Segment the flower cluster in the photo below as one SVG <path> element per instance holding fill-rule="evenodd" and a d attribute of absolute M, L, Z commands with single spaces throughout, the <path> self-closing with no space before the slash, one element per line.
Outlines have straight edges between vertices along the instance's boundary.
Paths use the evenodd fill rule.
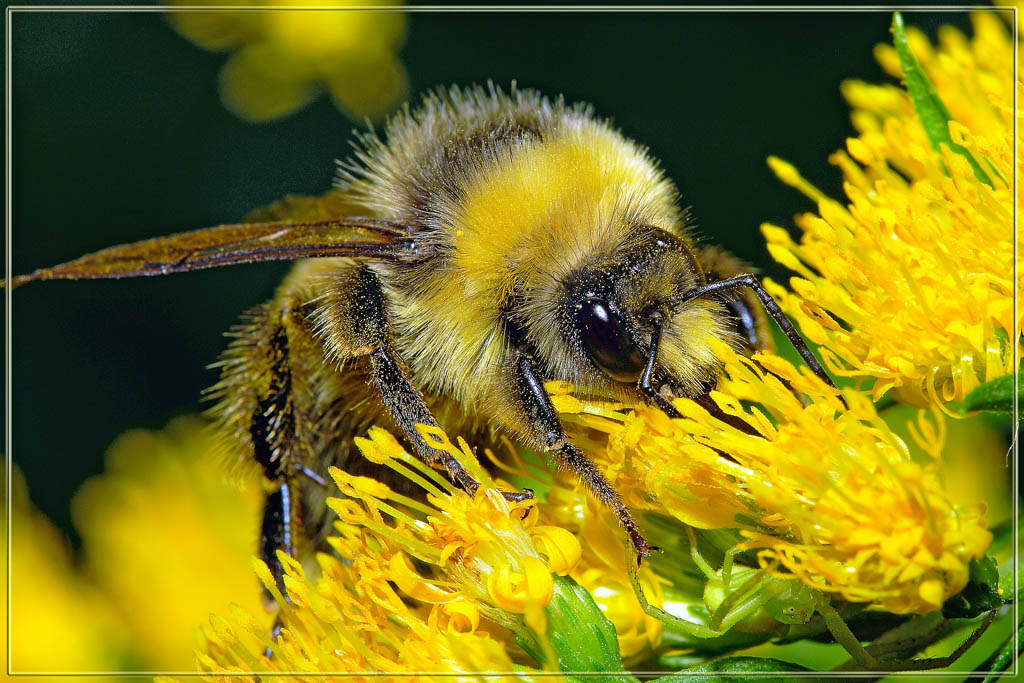
<path fill-rule="evenodd" d="M 774 354 L 738 355 L 723 343 L 717 347 L 724 364 L 723 379 L 710 397 L 731 422 L 723 421 L 695 402 L 680 398 L 675 404 L 684 417 L 674 420 L 647 406 L 608 416 L 566 395 L 559 402 L 563 410 L 579 411 L 565 416 L 566 421 L 607 437 L 606 447 L 591 450 L 631 507 L 667 515 L 700 529 L 738 528 L 745 540 L 736 550 L 756 550 L 759 565 L 778 577 L 796 577 L 814 588 L 896 613 L 926 613 L 937 609 L 967 584 L 970 560 L 983 556 L 991 538 L 980 506 L 961 508 L 949 502 L 937 458 L 923 464 L 912 461 L 906 444 L 889 429 L 867 398 L 849 391 L 845 409 L 832 389 L 806 370 L 801 371 Z"/>
<path fill-rule="evenodd" d="M 435 672 L 529 671 L 513 659 L 524 657 L 520 647 L 510 647 L 514 637 L 546 632 L 546 608 L 556 592 L 555 577 L 571 571 L 582 553 L 577 538 L 561 528 L 538 524 L 537 508 L 529 502 L 510 503 L 485 471 L 480 470 L 470 449 L 462 440 L 457 448 L 440 429 L 423 429 L 433 445 L 452 454 L 479 477 L 481 487 L 473 497 L 457 491 L 445 478 L 407 454 L 391 434 L 376 428 L 357 444 L 367 459 L 397 471 L 426 491 L 426 502 L 397 492 L 377 480 L 332 469 L 331 474 L 344 497 L 330 499 L 327 504 L 338 514 L 337 535 L 328 540 L 337 555 L 317 554 L 320 579 L 310 579 L 298 562 L 282 554 L 288 598 L 280 593 L 265 564 L 257 567 L 264 584 L 282 607 L 280 639 L 271 644 L 258 622 L 238 611 L 231 622 L 214 620 L 207 632 L 209 646 L 199 662 L 206 671 L 221 675 L 251 671 L 352 673 L 377 671 L 408 675 Z M 262 655 L 268 646 L 274 651 L 270 659 Z"/>
<path fill-rule="evenodd" d="M 901 400 L 920 406 L 941 406 L 962 399 L 980 383 L 1013 373 L 1019 364 L 1021 320 L 1014 318 L 1013 294 L 1024 290 L 1024 272 L 1014 277 L 1013 207 L 1014 147 L 1014 50 L 1006 27 L 993 13 L 975 13 L 973 41 L 949 26 L 940 30 L 938 50 L 918 31 L 907 31 L 910 47 L 949 113 L 948 132 L 951 144 L 934 144 L 925 130 L 910 93 L 901 87 L 849 81 L 842 92 L 853 107 L 852 121 L 859 134 L 830 160 L 842 170 L 848 206 L 824 196 L 783 160 L 769 160 L 781 180 L 801 190 L 818 204 L 818 213 L 798 216 L 801 238 L 795 242 L 783 227 L 763 225 L 769 251 L 777 261 L 796 272 L 788 290 L 771 282 L 765 284 L 810 340 L 819 345 L 829 371 L 866 381 L 875 400 L 893 389 Z M 876 53 L 882 66 L 894 77 L 904 76 L 899 55 L 892 46 L 879 46 Z"/>

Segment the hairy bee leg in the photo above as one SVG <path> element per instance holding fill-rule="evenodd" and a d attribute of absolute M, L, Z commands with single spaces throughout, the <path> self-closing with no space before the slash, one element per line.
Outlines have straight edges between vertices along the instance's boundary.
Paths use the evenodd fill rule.
<path fill-rule="evenodd" d="M 386 342 L 370 353 L 371 379 L 380 396 L 385 407 L 396 424 L 408 438 L 420 458 L 429 463 L 440 461 L 444 466 L 451 480 L 472 495 L 480 485 L 465 468 L 449 453 L 434 449 L 426 443 L 416 428 L 417 424 L 439 427 L 420 393 L 413 385 L 395 352 Z"/>
<path fill-rule="evenodd" d="M 640 560 L 657 549 L 646 542 L 634 518 L 617 493 L 601 472 L 583 452 L 569 441 L 559 418 L 528 353 L 520 351 L 514 360 L 517 398 L 533 432 L 534 439 L 539 442 L 545 451 L 553 454 L 560 465 L 573 471 L 597 499 L 612 510 L 627 533 Z"/>
<path fill-rule="evenodd" d="M 260 557 L 268 567 L 279 589 L 284 596 L 284 569 L 277 555 L 278 549 L 293 557 L 295 552 L 292 531 L 292 507 L 290 486 L 282 481 L 277 489 L 268 494 L 264 506 L 259 549 Z M 264 601 L 272 605 L 274 600 L 268 589 L 264 587 Z"/>
<path fill-rule="evenodd" d="M 472 496 L 480 485 L 453 455 L 434 449 L 425 442 L 416 428 L 417 424 L 439 427 L 421 395 L 414 387 L 395 352 L 389 345 L 384 344 L 370 354 L 372 384 L 377 388 L 386 408 L 397 425 L 411 442 L 419 457 L 428 463 L 440 461 L 445 468 L 451 480 Z M 502 492 L 503 496 L 511 502 L 519 502 L 533 498 L 533 490 L 525 489 L 521 491 Z"/>
<path fill-rule="evenodd" d="M 289 452 L 296 444 L 296 418 L 292 392 L 292 374 L 289 362 L 289 348 L 287 332 L 282 325 L 277 325 L 270 334 L 267 352 L 266 388 L 258 400 L 250 420 L 249 430 L 253 447 L 253 457 L 261 467 L 264 477 L 271 485 L 265 500 L 260 531 L 259 558 L 266 564 L 280 593 L 288 600 L 284 582 L 284 568 L 278 555 L 279 550 L 291 556 L 295 556 L 293 487 L 289 483 L 286 468 Z M 282 627 L 279 611 L 275 617 L 270 636 L 273 643 L 279 635 Z M 268 608 L 273 608 L 276 602 L 270 590 L 264 585 L 263 598 Z M 263 652 L 268 658 L 273 655 L 270 646 Z"/>
<path fill-rule="evenodd" d="M 265 478 L 272 485 L 265 501 L 260 540 L 260 557 L 266 563 L 280 590 L 284 593 L 284 569 L 277 555 L 279 549 L 294 557 L 293 508 L 292 489 L 288 482 L 286 467 L 289 451 L 296 445 L 296 417 L 292 394 L 292 372 L 288 361 L 289 349 L 287 331 L 279 324 L 269 337 L 268 352 L 269 365 L 266 389 L 259 399 L 252 415 L 249 429 L 253 447 L 253 457 L 261 467 Z M 264 599 L 269 603 L 274 603 L 270 591 L 264 588 Z"/>
<path fill-rule="evenodd" d="M 323 340 L 338 361 L 361 356 L 369 357 L 370 381 L 395 424 L 409 440 L 417 456 L 427 463 L 441 462 L 454 483 L 472 495 L 480 485 L 465 468 L 449 453 L 434 449 L 426 443 L 416 428 L 417 424 L 440 427 L 422 396 L 413 384 L 402 360 L 392 345 L 385 296 L 379 278 L 371 268 L 364 266 L 334 279 L 322 303 L 321 318 L 317 323 Z M 534 497 L 531 491 L 504 492 L 505 497 L 513 502 Z"/>
<path fill-rule="evenodd" d="M 770 336 L 767 326 L 767 321 L 761 308 L 757 304 L 752 292 L 747 292 L 740 296 L 722 296 L 721 300 L 733 322 L 733 328 L 743 341 L 744 346 L 750 351 L 763 350 L 769 346 Z M 701 245 L 696 248 L 698 259 L 705 272 L 707 282 L 715 282 L 750 273 L 750 265 L 717 245 Z"/>

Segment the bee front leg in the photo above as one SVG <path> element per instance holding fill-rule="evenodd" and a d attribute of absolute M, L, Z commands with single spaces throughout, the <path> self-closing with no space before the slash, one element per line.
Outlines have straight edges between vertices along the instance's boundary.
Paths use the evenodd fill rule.
<path fill-rule="evenodd" d="M 439 427 L 419 391 L 414 387 L 398 355 L 388 343 L 383 343 L 369 354 L 371 369 L 371 380 L 388 412 L 409 441 L 420 458 L 428 463 L 442 462 L 451 480 L 472 495 L 480 485 L 465 468 L 449 453 L 431 448 L 424 440 L 416 428 L 417 424 Z"/>
<path fill-rule="evenodd" d="M 415 387 L 404 363 L 392 344 L 386 298 L 378 276 L 370 267 L 362 266 L 335 277 L 322 297 L 314 325 L 330 354 L 341 363 L 356 357 L 367 357 L 369 362 L 369 380 L 395 424 L 403 432 L 418 458 L 429 464 L 440 462 L 454 483 L 472 495 L 480 485 L 465 468 L 449 453 L 431 448 L 416 429 L 417 424 L 439 427 L 422 395 Z M 511 501 L 532 498 L 532 491 L 504 493 Z"/>
<path fill-rule="evenodd" d="M 536 370 L 535 363 L 527 351 L 519 350 L 514 357 L 514 372 L 516 397 L 533 440 L 541 445 L 546 452 L 553 454 L 559 465 L 573 471 L 597 499 L 613 512 L 628 535 L 640 559 L 657 549 L 646 542 L 634 518 L 617 493 L 602 473 L 582 451 L 570 442 L 553 405 Z"/>

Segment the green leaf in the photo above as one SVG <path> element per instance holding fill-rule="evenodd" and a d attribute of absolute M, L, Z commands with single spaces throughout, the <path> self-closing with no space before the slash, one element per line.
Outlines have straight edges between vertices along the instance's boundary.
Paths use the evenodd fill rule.
<path fill-rule="evenodd" d="M 977 387 L 966 396 L 963 403 L 963 411 L 985 410 L 1012 413 L 1013 409 L 1013 391 L 1014 375 L 1006 375 L 988 382 Z M 1017 394 L 1019 402 L 1024 406 L 1024 383 L 1018 385 Z"/>
<path fill-rule="evenodd" d="M 976 670 L 981 671 L 992 672 L 985 678 L 983 683 L 995 682 L 1001 678 L 1001 673 L 1009 669 L 1024 649 L 1024 633 L 1020 632 L 1019 622 L 1018 627 L 1014 629 L 998 651 Z M 1018 617 L 1018 619 L 1024 618 L 1024 611 Z"/>
<path fill-rule="evenodd" d="M 662 677 L 655 680 L 665 683 L 705 683 L 712 678 L 729 683 L 754 682 L 776 683 L 782 681 L 821 681 L 825 678 L 808 678 L 799 674 L 811 671 L 795 664 L 767 658 L 737 656 L 724 658 L 702 663 L 686 669 L 678 673 Z M 786 673 L 798 674 L 792 677 L 781 675 Z"/>
<path fill-rule="evenodd" d="M 949 122 L 952 118 L 948 110 L 909 47 L 901 14 L 897 12 L 893 15 L 892 30 L 895 47 L 898 53 L 908 92 L 932 147 L 936 152 L 940 152 L 943 144 L 953 151 L 965 157 L 971 166 L 977 179 L 991 187 L 993 183 L 969 151 L 952 141 L 949 131 Z"/>
<path fill-rule="evenodd" d="M 1021 649 L 1024 648 L 1024 634 L 1020 634 L 1016 639 L 1012 636 L 1003 646 L 1001 650 L 986 663 L 981 669 L 992 673 L 984 679 L 984 683 L 988 683 L 996 681 L 1002 677 L 1001 674 L 1011 667 L 1014 661 L 1021 653 Z"/>
<path fill-rule="evenodd" d="M 1024 586 L 1024 556 L 1019 555 L 1016 557 L 1012 557 L 1006 560 L 1000 567 L 1000 577 L 998 587 L 1007 603 L 1013 600 L 1013 595 L 1015 584 L 1018 591 Z"/>
<path fill-rule="evenodd" d="M 600 677 L 602 681 L 616 681 L 636 683 L 636 679 L 628 675 L 623 667 L 615 627 L 602 613 L 587 590 L 568 577 L 554 576 L 554 595 L 544 610 L 547 621 L 546 634 L 538 634 L 531 631 L 528 636 L 517 636 L 517 642 L 536 660 L 545 664 L 548 658 L 544 652 L 553 653 L 560 670 L 566 674 L 579 673 L 597 673 L 618 674 Z M 545 637 L 548 647 L 539 640 Z M 580 676 L 580 681 L 589 680 Z"/>

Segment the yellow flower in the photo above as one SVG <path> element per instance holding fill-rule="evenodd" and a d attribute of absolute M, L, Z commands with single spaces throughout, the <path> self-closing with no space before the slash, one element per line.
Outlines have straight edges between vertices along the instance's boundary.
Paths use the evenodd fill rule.
<path fill-rule="evenodd" d="M 448 482 L 407 454 L 390 433 L 377 429 L 371 430 L 369 439 L 356 439 L 357 444 L 368 459 L 411 474 L 410 466 L 433 479 L 433 484 L 423 480 L 432 510 L 391 491 L 374 480 L 356 477 L 335 469 L 331 474 L 349 500 L 334 500 L 329 503 L 345 524 L 366 526 L 369 513 L 379 518 L 384 511 L 398 523 L 393 527 L 367 526 L 393 543 L 394 551 L 403 550 L 443 571 L 458 592 L 493 617 L 515 626 L 506 613 L 523 614 L 546 606 L 553 593 L 552 572 L 568 574 L 581 554 L 577 538 L 556 528 L 536 525 L 535 507 L 528 501 L 511 503 L 502 496 L 491 477 L 479 467 L 469 446 L 461 440 L 458 449 L 440 429 L 420 427 L 435 447 L 448 452 L 474 473 L 481 486 L 474 497 L 462 495 Z M 425 520 L 413 519 L 384 501 L 391 500 L 421 511 Z M 359 549 L 340 545 L 336 547 L 344 557 L 354 557 Z M 361 500 L 366 511 L 356 509 L 352 500 Z M 447 600 L 456 595 L 448 592 Z"/>
<path fill-rule="evenodd" d="M 1016 20 L 1018 26 L 1018 30 L 1024 30 L 1024 12 L 1021 12 L 1021 4 L 1020 0 L 995 0 L 994 4 L 1004 11 L 998 12 L 1005 22 L 1012 25 L 1014 21 L 1012 10 L 1013 6 L 1018 8 Z"/>
<path fill-rule="evenodd" d="M 507 637 L 489 633 L 474 604 L 457 597 L 445 602 L 412 606 L 397 575 L 416 573 L 409 567 L 398 569 L 379 550 L 368 548 L 351 564 L 331 555 L 317 555 L 319 578 L 307 576 L 301 565 L 282 554 L 290 603 L 280 595 L 264 564 L 256 567 L 268 589 L 278 596 L 283 627 L 279 638 L 271 644 L 268 630 L 242 610 L 234 609 L 229 617 L 213 616 L 204 631 L 206 651 L 198 655 L 200 670 L 219 676 L 255 672 L 294 672 L 356 674 L 364 672 L 386 673 L 395 676 L 387 680 L 412 680 L 416 674 L 463 674 L 458 680 L 475 680 L 474 673 L 491 671 L 510 672 L 519 669 L 507 652 Z M 420 579 L 414 592 L 432 591 L 433 585 Z M 273 657 L 268 659 L 264 654 L 267 647 L 273 647 Z M 364 534 L 370 546 L 376 546 L 370 533 Z M 346 676 L 345 680 L 363 680 Z"/>
<path fill-rule="evenodd" d="M 108 597 L 75 570 L 66 541 L 45 517 L 30 508 L 23 480 L 17 475 L 12 485 L 10 555 L 11 624 L 9 661 L 12 673 L 83 673 L 116 671 L 123 666 L 129 651 L 128 635 Z M 5 590 L 0 600 L 6 600 L 7 594 Z M 6 563 L 6 552 L 0 562 Z"/>
<path fill-rule="evenodd" d="M 538 507 L 539 520 L 553 530 L 574 536 L 581 551 L 569 575 L 588 591 L 605 616 L 615 627 L 622 656 L 626 661 L 648 653 L 661 642 L 662 623 L 645 613 L 635 595 L 630 580 L 628 562 L 632 562 L 623 548 L 621 530 L 615 517 L 583 487 L 576 476 L 569 472 L 560 472 L 550 482 L 545 480 L 543 484 L 550 487 L 546 501 Z M 654 573 L 652 562 L 639 567 L 638 578 L 646 594 L 659 605 L 663 598 L 661 590 L 666 581 Z M 577 401 L 570 396 L 556 393 L 553 397 L 556 401 Z M 566 391 L 570 386 L 559 383 L 550 383 L 556 391 Z M 525 478 L 530 476 L 520 464 L 519 475 Z"/>
<path fill-rule="evenodd" d="M 772 257 L 799 275 L 790 280 L 791 292 L 771 282 L 766 286 L 811 341 L 819 344 L 826 366 L 837 375 L 859 378 L 870 383 L 875 400 L 893 389 L 901 400 L 920 406 L 940 406 L 961 399 L 980 383 L 1014 372 L 1021 359 L 1012 342 L 1020 336 L 1022 320 L 1013 318 L 1013 291 L 1024 291 L 1024 271 L 1013 281 L 1014 73 L 1013 48 L 1006 29 L 991 13 L 972 14 L 976 36 L 970 41 L 950 26 L 940 30 L 937 50 L 919 31 L 907 31 L 911 47 L 951 115 L 949 135 L 977 161 L 989 181 L 977 177 L 966 157 L 944 145 L 940 154 L 933 149 L 906 90 L 894 85 L 873 86 L 855 80 L 843 84 L 843 93 L 853 107 L 852 122 L 860 134 L 830 158 L 843 172 L 847 206 L 822 195 L 785 162 L 772 158 L 769 163 L 779 177 L 817 202 L 819 213 L 796 217 L 802 232 L 798 243 L 782 228 L 766 224 L 763 229 Z M 893 47 L 881 46 L 875 52 L 884 68 L 896 78 L 902 75 L 899 60 Z"/>
<path fill-rule="evenodd" d="M 530 502 L 510 503 L 501 494 L 492 479 L 480 469 L 464 441 L 458 448 L 437 428 L 424 428 L 425 438 L 458 458 L 482 483 L 474 497 L 458 492 L 443 477 L 406 453 L 391 434 L 375 427 L 358 445 L 368 459 L 397 470 L 427 491 L 427 503 L 397 493 L 378 481 L 332 469 L 331 474 L 345 498 L 329 498 L 328 505 L 338 514 L 337 535 L 328 540 L 337 555 L 318 554 L 319 580 L 308 577 L 300 564 L 284 555 L 288 599 L 279 593 L 265 565 L 257 563 L 258 574 L 281 606 L 283 630 L 277 642 L 269 641 L 269 631 L 236 608 L 231 619 L 212 618 L 200 667 L 213 674 L 248 671 L 375 672 L 399 674 L 508 672 L 524 668 L 513 662 L 524 655 L 512 642 L 512 633 L 544 633 L 546 620 L 543 610 L 557 590 L 551 573 L 569 573 L 581 554 L 577 538 L 559 529 L 539 525 Z M 275 654 L 269 660 L 262 654 L 269 645 Z"/>
<path fill-rule="evenodd" d="M 196 627 L 212 612 L 224 612 L 234 602 L 257 614 L 268 630 L 271 618 L 262 608 L 259 583 L 250 570 L 250 559 L 256 550 L 262 491 L 252 471 L 243 486 L 228 480 L 217 452 L 217 442 L 205 420 L 190 417 L 177 419 L 161 432 L 135 430 L 121 435 L 107 455 L 107 472 L 86 482 L 73 500 L 73 513 L 83 541 L 86 570 L 109 599 L 125 629 L 130 633 L 139 667 L 151 670 L 193 670 Z"/>
<path fill-rule="evenodd" d="M 801 372 L 774 354 L 758 354 L 748 360 L 719 342 L 717 348 L 725 373 L 712 398 L 722 411 L 746 424 L 746 430 L 721 422 L 692 400 L 675 401 L 683 417 L 673 421 L 654 408 L 641 406 L 623 417 L 580 402 L 576 412 L 564 416 L 565 421 L 607 435 L 607 448 L 589 450 L 631 507 L 673 516 L 685 524 L 707 529 L 739 528 L 746 541 L 736 549 L 757 551 L 758 565 L 780 578 L 797 578 L 813 588 L 896 613 L 928 613 L 967 585 L 970 559 L 982 557 L 991 539 L 980 507 L 953 506 L 944 490 L 939 462 L 914 463 L 905 444 L 891 432 L 865 397 L 850 392 L 845 410 L 833 391 L 804 368 Z M 783 382 L 807 397 L 805 405 Z"/>
<path fill-rule="evenodd" d="M 1010 432 L 1007 421 L 990 414 L 971 419 L 948 421 L 933 418 L 930 413 L 905 405 L 892 405 L 883 412 L 883 417 L 892 430 L 907 443 L 913 459 L 921 461 L 937 457 L 948 496 L 953 503 L 959 505 L 973 505 L 983 501 L 986 506 L 985 518 L 991 528 L 1012 519 L 1013 513 L 1013 499 L 1009 474 Z"/>
<path fill-rule="evenodd" d="M 350 9 L 369 6 L 394 7 L 398 4 L 389 1 L 367 3 L 333 0 L 313 8 L 276 11 L 169 12 L 170 22 L 185 36 L 205 49 L 235 51 L 220 74 L 220 95 L 226 107 L 244 119 L 262 122 L 288 115 L 306 105 L 325 88 L 338 108 L 352 119 L 379 118 L 391 112 L 407 96 L 407 73 L 395 54 L 405 37 L 405 15 L 400 11 Z M 255 3 L 232 0 L 228 2 L 209 1 L 201 4 L 308 8 L 310 4 L 294 0 Z M 196 5 L 184 0 L 174 0 L 172 4 Z"/>

